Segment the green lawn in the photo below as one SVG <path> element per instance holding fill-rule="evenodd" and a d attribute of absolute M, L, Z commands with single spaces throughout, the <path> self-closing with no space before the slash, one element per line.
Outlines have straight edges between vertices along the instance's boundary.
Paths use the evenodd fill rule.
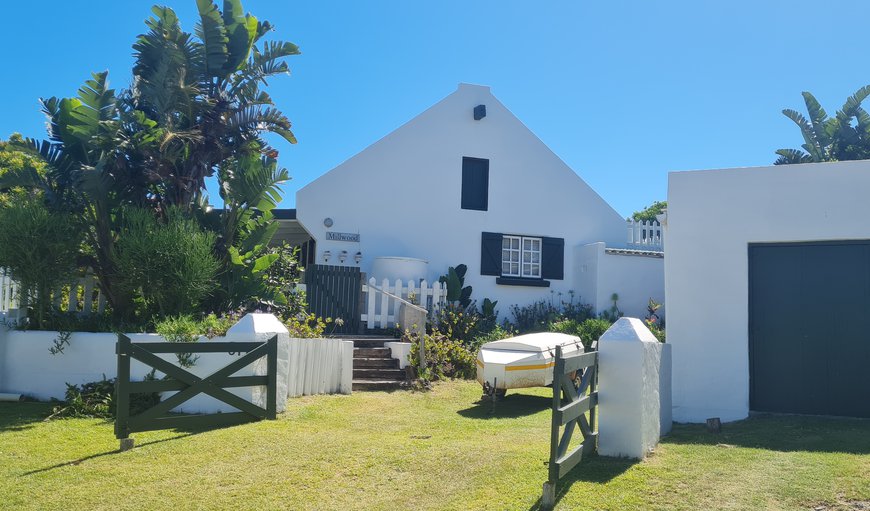
<path fill-rule="evenodd" d="M 510 395 L 493 410 L 490 404 L 477 404 L 480 393 L 476 383 L 448 381 L 430 392 L 357 393 L 352 396 L 320 396 L 290 400 L 288 411 L 278 420 L 198 433 L 167 431 L 134 434 L 138 447 L 119 454 L 111 425 L 99 420 L 41 421 L 50 407 L 43 403 L 0 404 L 0 509 L 100 509 L 173 510 L 200 509 L 519 510 L 536 509 L 546 471 L 549 429 L 548 388 Z M 560 485 L 558 509 L 842 509 L 866 509 L 861 502 L 870 501 L 870 421 L 787 417 L 762 417 L 724 426 L 722 435 L 707 434 L 702 426 L 677 426 L 649 460 L 639 463 L 601 457 L 587 459 Z"/>

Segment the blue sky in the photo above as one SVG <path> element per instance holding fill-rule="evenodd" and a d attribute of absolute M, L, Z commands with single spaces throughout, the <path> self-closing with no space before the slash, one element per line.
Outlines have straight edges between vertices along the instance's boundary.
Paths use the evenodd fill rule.
<path fill-rule="evenodd" d="M 299 145 L 278 145 L 281 162 L 294 178 L 287 186 L 283 207 L 294 207 L 296 190 L 358 152 L 456 89 L 458 82 L 486 84 L 500 100 L 623 216 L 667 195 L 667 171 L 771 164 L 775 148 L 800 146 L 799 130 L 779 112 L 785 107 L 803 109 L 800 91 L 811 90 L 831 114 L 856 90 L 870 82 L 864 23 L 870 16 L 870 2 L 849 1 L 757 0 L 655 2 L 643 1 L 437 1 L 295 2 L 271 0 L 244 0 L 245 9 L 278 27 L 273 37 L 297 43 L 304 54 L 289 60 L 293 75 L 274 80 L 269 92 L 292 121 Z M 75 2 L 5 2 L 6 25 L 0 36 L 4 53 L 0 137 L 16 131 L 42 138 L 45 125 L 37 101 L 40 96 L 71 96 L 92 71 L 109 70 L 113 87 L 125 87 L 130 79 L 131 46 L 154 2 L 131 0 L 90 0 Z M 196 20 L 194 0 L 168 0 L 190 31 Z"/>

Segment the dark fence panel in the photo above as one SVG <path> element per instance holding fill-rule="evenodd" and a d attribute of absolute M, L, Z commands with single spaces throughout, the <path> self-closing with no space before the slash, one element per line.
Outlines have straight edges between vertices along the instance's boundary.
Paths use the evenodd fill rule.
<path fill-rule="evenodd" d="M 324 318 L 341 319 L 343 324 L 330 326 L 329 330 L 335 333 L 356 334 L 360 332 L 360 319 L 361 315 L 360 300 L 362 281 L 361 273 L 359 267 L 320 265 L 309 265 L 305 272 L 306 286 L 306 295 L 310 312 Z"/>

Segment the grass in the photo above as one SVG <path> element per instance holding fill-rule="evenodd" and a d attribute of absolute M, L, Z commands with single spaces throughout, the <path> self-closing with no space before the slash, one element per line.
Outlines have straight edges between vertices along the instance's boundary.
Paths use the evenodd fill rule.
<path fill-rule="evenodd" d="M 546 473 L 549 427 L 549 389 L 537 389 L 511 395 L 495 407 L 477 403 L 480 388 L 472 382 L 446 382 L 429 392 L 359 393 L 349 396 L 319 396 L 290 400 L 287 412 L 277 420 L 203 432 L 164 431 L 135 434 L 137 448 L 120 453 L 110 423 L 85 418 L 42 422 L 51 406 L 43 403 L 0 403 L 0 509 L 125 509 L 174 510 L 199 509 L 536 510 Z M 602 457 L 586 459 L 559 487 L 558 509 L 671 510 L 720 509 L 802 509 L 853 510 L 870 499 L 870 421 L 768 416 L 724 425 L 721 435 L 708 434 L 701 425 L 677 425 L 651 458 L 641 463 Z"/>

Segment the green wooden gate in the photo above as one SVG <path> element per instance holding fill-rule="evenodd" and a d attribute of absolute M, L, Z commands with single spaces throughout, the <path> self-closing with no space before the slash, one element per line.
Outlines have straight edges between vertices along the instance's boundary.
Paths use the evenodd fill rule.
<path fill-rule="evenodd" d="M 214 342 L 192 343 L 150 342 L 135 343 L 127 336 L 119 334 L 116 346 L 117 360 L 117 381 L 116 385 L 117 403 L 115 427 L 115 435 L 121 442 L 122 449 L 133 447 L 129 433 L 170 428 L 188 428 L 219 427 L 266 419 L 275 419 L 277 407 L 277 335 L 265 342 Z M 240 354 L 240 357 L 207 377 L 202 378 L 157 356 L 169 353 L 221 353 Z M 201 393 L 209 395 L 239 410 L 238 412 L 201 415 L 169 414 L 171 410 Z M 130 416 L 130 395 L 140 393 L 166 392 L 179 391 L 169 398 L 134 416 Z M 226 390 L 232 387 L 266 386 L 266 407 L 262 408 Z M 130 380 L 130 367 L 133 358 L 166 375 L 166 379 L 134 382 Z M 259 376 L 231 376 L 236 372 L 263 357 L 267 357 L 267 374 Z"/>
<path fill-rule="evenodd" d="M 306 296 L 310 312 L 322 318 L 342 319 L 342 324 L 336 324 L 329 329 L 335 333 L 355 334 L 360 333 L 360 321 L 361 316 L 360 299 L 362 287 L 362 276 L 359 267 L 320 265 L 313 264 L 307 267 L 305 272 L 306 286 Z"/>
<path fill-rule="evenodd" d="M 592 343 L 592 351 L 564 356 L 560 345 L 556 347 L 553 383 L 553 399 L 548 480 L 544 485 L 542 504 L 544 508 L 551 508 L 555 503 L 555 488 L 558 481 L 580 462 L 584 454 L 590 454 L 597 451 L 597 440 L 598 436 L 596 418 L 598 401 L 597 376 L 598 360 L 597 343 Z M 572 449 L 568 450 L 574 431 L 579 428 L 584 440 Z"/>

